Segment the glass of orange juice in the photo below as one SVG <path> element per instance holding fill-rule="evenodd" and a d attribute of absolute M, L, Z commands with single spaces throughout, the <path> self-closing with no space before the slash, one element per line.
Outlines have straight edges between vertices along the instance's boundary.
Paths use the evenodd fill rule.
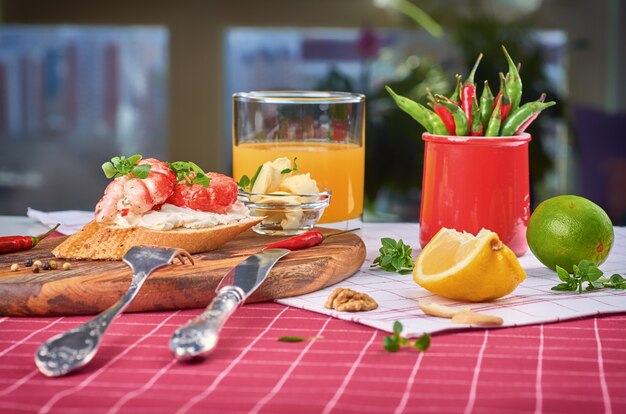
<path fill-rule="evenodd" d="M 365 149 L 364 131 L 365 115 L 365 96 L 353 93 L 309 91 L 256 91 L 233 94 L 233 177 L 238 180 L 243 175 L 252 176 L 261 164 L 282 157 L 297 158 L 297 165 L 300 173 L 307 173 L 321 185 L 333 191 L 330 202 L 319 223 L 348 223 L 355 219 L 360 220 L 363 212 L 364 167 Z"/>

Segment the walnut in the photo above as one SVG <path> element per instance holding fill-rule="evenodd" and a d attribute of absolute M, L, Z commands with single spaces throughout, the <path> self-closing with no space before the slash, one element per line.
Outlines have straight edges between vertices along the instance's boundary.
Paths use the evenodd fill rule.
<path fill-rule="evenodd" d="M 366 311 L 375 309 L 379 306 L 374 299 L 369 295 L 346 288 L 336 288 L 330 295 L 325 303 L 325 307 L 331 309 L 335 309 L 338 311 L 345 311 L 349 312 Z"/>

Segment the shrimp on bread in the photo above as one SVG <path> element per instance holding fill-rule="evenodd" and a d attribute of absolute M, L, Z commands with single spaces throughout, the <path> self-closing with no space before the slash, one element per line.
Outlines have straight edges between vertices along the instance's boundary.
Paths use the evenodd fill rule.
<path fill-rule="evenodd" d="M 102 167 L 108 178 L 113 178 L 95 208 L 95 219 L 51 251 L 58 258 L 120 260 L 127 250 L 136 245 L 151 245 L 181 248 L 192 254 L 217 249 L 240 233 L 262 221 L 264 217 L 251 217 L 246 207 L 237 201 L 238 187 L 232 178 L 216 173 L 206 173 L 192 162 L 182 162 L 166 163 L 153 158 L 142 160 L 139 154 L 128 158 L 116 157 Z"/>
<path fill-rule="evenodd" d="M 166 163 L 153 158 L 138 161 L 137 166 L 144 165 L 150 166 L 147 178 L 137 178 L 133 173 L 115 178 L 106 188 L 103 196 L 97 204 L 95 210 L 95 218 L 97 222 L 113 222 L 117 214 L 124 216 L 128 214 L 141 215 L 150 211 L 156 206 L 163 204 L 172 193 L 177 180 L 175 175 Z"/>

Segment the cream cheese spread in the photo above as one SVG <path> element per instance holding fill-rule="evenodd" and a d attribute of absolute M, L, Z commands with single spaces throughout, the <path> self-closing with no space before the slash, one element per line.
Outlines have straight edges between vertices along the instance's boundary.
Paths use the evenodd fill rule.
<path fill-rule="evenodd" d="M 179 228 L 196 229 L 210 228 L 215 226 L 232 224 L 250 217 L 250 211 L 240 202 L 236 202 L 226 214 L 199 211 L 164 203 L 159 211 L 152 211 L 143 215 L 128 215 L 123 217 L 118 213 L 115 218 L 114 225 L 121 227 L 142 227 L 159 231 Z"/>

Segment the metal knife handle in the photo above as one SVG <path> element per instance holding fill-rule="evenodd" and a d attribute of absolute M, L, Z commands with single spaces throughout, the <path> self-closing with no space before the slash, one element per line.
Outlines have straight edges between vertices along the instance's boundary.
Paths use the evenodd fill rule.
<path fill-rule="evenodd" d="M 243 301 L 244 296 L 244 292 L 238 287 L 230 285 L 224 287 L 217 292 L 217 295 L 208 306 L 204 312 L 185 325 L 178 329 L 171 338 L 169 343 L 170 349 L 177 359 L 182 360 L 187 360 L 192 358 L 205 356 L 211 353 L 217 344 L 219 336 L 219 332 L 229 317 Z"/>

